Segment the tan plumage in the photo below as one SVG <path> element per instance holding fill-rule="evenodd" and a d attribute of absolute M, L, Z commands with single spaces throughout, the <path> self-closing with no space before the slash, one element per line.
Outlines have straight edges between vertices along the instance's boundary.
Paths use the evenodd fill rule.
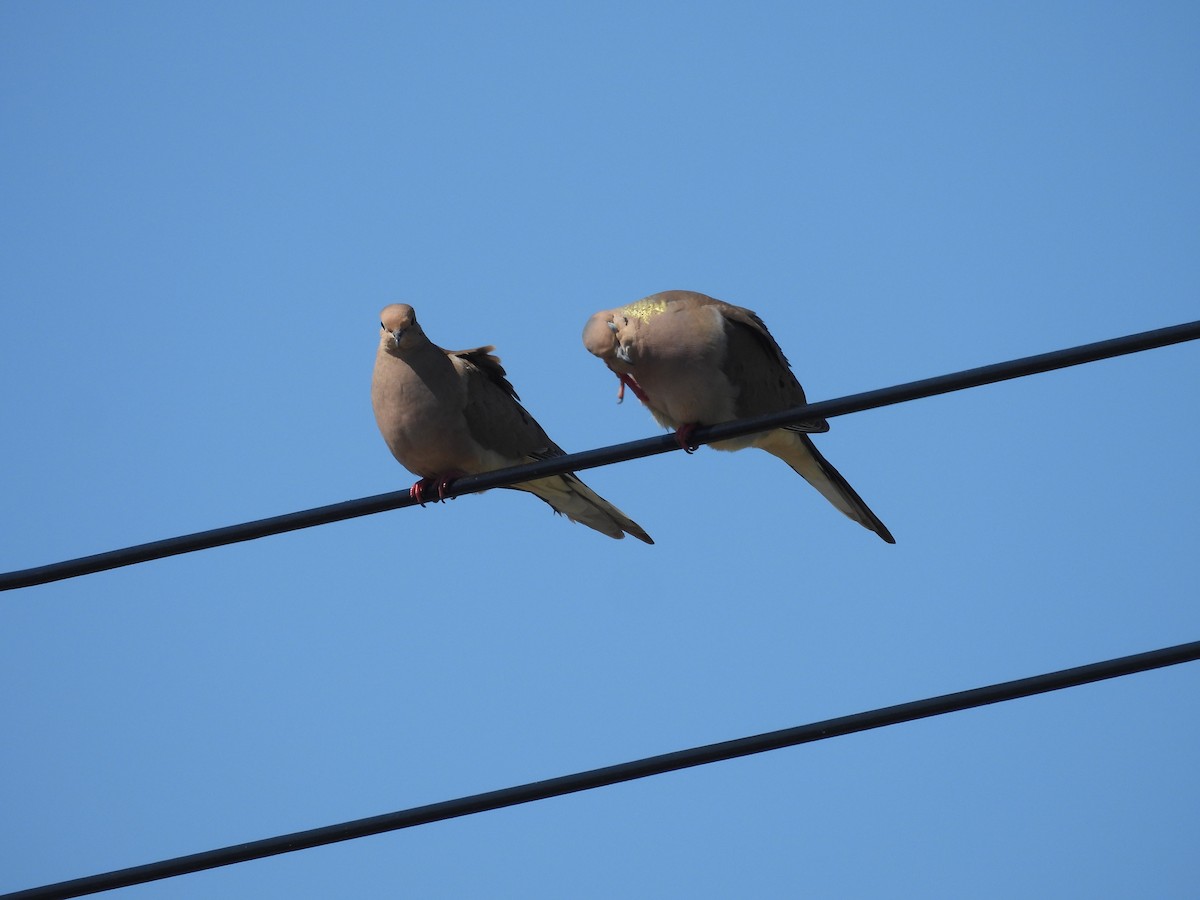
<path fill-rule="evenodd" d="M 807 399 L 780 347 L 755 312 L 691 291 L 669 291 L 655 294 L 621 308 L 595 313 L 583 329 L 584 347 L 598 357 L 634 391 L 660 423 L 677 431 L 683 442 L 692 428 L 755 416 L 803 405 Z M 819 452 L 808 435 L 829 430 L 824 418 L 763 433 L 713 443 L 715 450 L 733 450 L 756 446 L 784 460 L 844 514 L 893 544 L 894 537 L 836 469 Z"/>
<path fill-rule="evenodd" d="M 423 479 L 412 486 L 413 497 L 420 500 L 422 490 L 433 486 L 440 493 L 455 478 L 565 454 L 522 406 L 491 346 L 449 352 L 428 341 L 410 305 L 392 304 L 382 310 L 380 339 L 372 381 L 372 404 L 379 429 L 396 460 Z M 623 538 L 627 533 L 647 543 L 654 543 L 642 528 L 590 489 L 573 472 L 512 486 L 535 494 L 560 513 L 613 538 Z"/>

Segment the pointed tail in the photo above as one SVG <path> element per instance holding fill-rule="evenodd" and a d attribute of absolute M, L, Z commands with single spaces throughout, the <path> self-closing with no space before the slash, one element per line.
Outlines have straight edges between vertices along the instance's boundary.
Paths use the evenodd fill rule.
<path fill-rule="evenodd" d="M 512 486 L 533 493 L 557 511 L 570 519 L 616 539 L 622 539 L 628 534 L 648 544 L 655 543 L 639 525 L 610 503 L 597 494 L 572 473 L 560 475 Z"/>
<path fill-rule="evenodd" d="M 875 533 L 886 542 L 894 544 L 895 540 L 887 528 L 834 466 L 827 461 L 817 449 L 812 440 L 805 434 L 780 429 L 769 433 L 756 445 L 782 459 L 822 494 L 830 503 L 847 516 Z"/>

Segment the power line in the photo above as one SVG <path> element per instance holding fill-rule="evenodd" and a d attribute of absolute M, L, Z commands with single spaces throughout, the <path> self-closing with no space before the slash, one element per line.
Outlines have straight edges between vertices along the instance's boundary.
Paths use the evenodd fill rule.
<path fill-rule="evenodd" d="M 865 392 L 743 420 L 697 429 L 691 442 L 699 444 L 740 436 L 818 417 L 829 418 L 1165 346 L 1200 339 L 1200 320 Z M 410 506 L 414 503 L 406 489 L 158 541 L 36 567 L 0 574 L 0 590 L 23 588 L 191 552 Z M 672 435 L 661 435 L 457 479 L 445 493 L 449 498 L 572 471 L 579 471 L 680 449 Z"/>
<path fill-rule="evenodd" d="M 0 900 L 63 900 L 209 869 L 555 797 L 693 767 L 1030 696 L 1200 659 L 1200 640 L 1110 660 L 854 714 L 777 731 L 669 753 L 546 780 L 237 845 L 0 895 Z"/>

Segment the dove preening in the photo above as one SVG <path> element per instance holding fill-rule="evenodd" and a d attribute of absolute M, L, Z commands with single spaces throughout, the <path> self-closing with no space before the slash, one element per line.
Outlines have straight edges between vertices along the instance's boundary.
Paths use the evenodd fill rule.
<path fill-rule="evenodd" d="M 425 335 L 411 306 L 393 303 L 382 310 L 380 338 L 372 381 L 372 403 L 378 427 L 396 460 L 421 478 L 409 492 L 419 502 L 425 489 L 433 488 L 440 499 L 453 479 L 564 454 L 520 403 L 492 346 L 449 352 L 432 343 Z M 532 493 L 569 518 L 619 540 L 629 534 L 649 544 L 654 542 L 641 527 L 590 489 L 572 472 L 511 486 Z"/>
<path fill-rule="evenodd" d="M 602 360 L 620 378 L 622 395 L 627 385 L 663 426 L 673 429 L 685 450 L 693 429 L 805 405 L 805 394 L 778 344 L 755 313 L 692 291 L 669 291 L 655 294 L 620 308 L 596 313 L 586 324 L 582 338 L 587 349 Z M 731 451 L 756 446 L 784 460 L 842 512 L 889 543 L 896 543 L 890 532 L 839 472 L 820 454 L 808 434 L 828 431 L 828 423 L 822 418 L 774 430 L 713 443 L 714 449 Z"/>

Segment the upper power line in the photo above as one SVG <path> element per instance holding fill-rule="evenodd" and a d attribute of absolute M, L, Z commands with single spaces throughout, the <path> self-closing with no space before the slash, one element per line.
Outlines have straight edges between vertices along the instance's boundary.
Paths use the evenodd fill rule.
<path fill-rule="evenodd" d="M 772 429 L 814 418 L 830 418 L 1184 342 L 1200 339 L 1200 320 L 869 391 L 752 418 L 697 429 L 691 437 L 692 443 L 701 444 Z M 406 489 L 167 539 L 27 569 L 0 574 L 0 590 L 23 588 L 139 563 L 409 506 L 416 503 Z M 460 478 L 444 493 L 447 498 L 506 486 L 547 476 L 597 467 L 680 449 L 673 435 L 662 435 Z"/>

